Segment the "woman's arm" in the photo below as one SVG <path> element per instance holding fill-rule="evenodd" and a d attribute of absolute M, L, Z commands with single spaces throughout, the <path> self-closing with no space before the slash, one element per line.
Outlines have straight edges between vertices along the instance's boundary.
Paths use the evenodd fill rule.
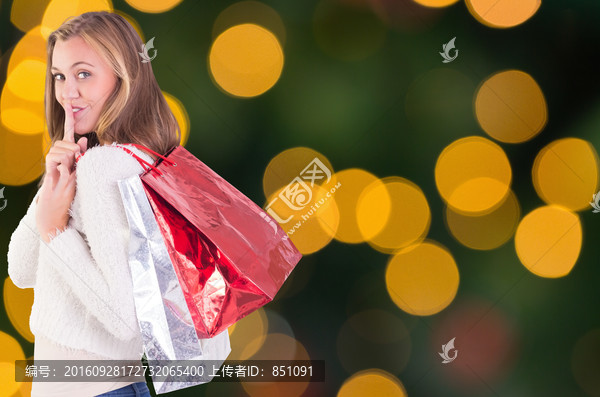
<path fill-rule="evenodd" d="M 25 215 L 20 221 L 12 235 L 9 243 L 7 256 L 8 266 L 8 274 L 15 285 L 20 288 L 32 288 L 35 286 L 40 242 L 40 235 L 37 229 L 36 222 L 36 211 L 37 199 L 41 190 L 38 190 L 29 207 Z"/>
<path fill-rule="evenodd" d="M 42 242 L 40 248 L 40 266 L 45 265 L 51 266 L 68 284 L 75 298 L 82 302 L 89 312 L 103 324 L 106 329 L 121 340 L 128 340 L 140 332 L 135 311 L 132 282 L 129 268 L 128 257 L 129 228 L 117 181 L 142 172 L 142 168 L 133 157 L 117 147 L 96 147 L 87 151 L 77 166 L 77 189 L 79 208 L 72 209 L 81 217 L 82 230 L 87 240 L 75 229 L 70 227 L 59 233 L 47 244 Z"/>

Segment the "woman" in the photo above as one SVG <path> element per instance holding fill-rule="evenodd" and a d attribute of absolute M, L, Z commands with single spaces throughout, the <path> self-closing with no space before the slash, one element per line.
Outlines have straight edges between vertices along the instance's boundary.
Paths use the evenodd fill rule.
<path fill-rule="evenodd" d="M 162 154 L 180 142 L 179 127 L 162 94 L 149 63 L 142 63 L 137 51 L 142 47 L 142 41 L 130 24 L 119 15 L 106 12 L 89 12 L 69 20 L 49 36 L 47 47 L 46 117 L 52 145 L 46 157 L 46 170 L 40 182 L 40 188 L 11 238 L 8 254 L 8 272 L 14 284 L 21 288 L 34 288 L 34 301 L 30 321 L 31 331 L 35 334 L 34 359 L 87 360 L 94 359 L 141 360 L 143 345 L 136 317 L 128 259 L 129 227 L 116 181 L 144 172 L 134 156 L 114 145 L 136 143 Z M 32 382 L 32 396 L 41 396 L 150 395 L 146 383 L 118 380 L 111 382 L 60 383 L 54 382 Z M 128 149 L 152 164 L 155 158 L 129 144 Z"/>

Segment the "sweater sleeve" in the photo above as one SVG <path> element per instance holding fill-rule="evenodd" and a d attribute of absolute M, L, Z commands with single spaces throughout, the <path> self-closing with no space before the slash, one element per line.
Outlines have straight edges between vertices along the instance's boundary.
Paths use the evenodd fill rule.
<path fill-rule="evenodd" d="M 40 250 L 40 267 L 43 260 L 66 281 L 75 296 L 92 316 L 98 319 L 105 329 L 119 339 L 126 341 L 134 337 L 139 330 L 135 309 L 132 283 L 128 260 L 129 228 L 117 181 L 143 171 L 140 165 L 128 154 L 118 148 L 102 147 L 89 150 L 77 164 L 77 190 L 80 202 L 79 214 L 85 239 L 78 230 L 70 227 L 59 233 L 46 245 L 42 240 Z"/>
<path fill-rule="evenodd" d="M 8 273 L 13 283 L 20 288 L 31 288 L 35 287 L 40 243 L 40 235 L 37 229 L 36 220 L 36 202 L 40 192 L 39 189 L 29 207 L 25 215 L 20 221 L 10 239 L 7 256 L 8 268 Z"/>

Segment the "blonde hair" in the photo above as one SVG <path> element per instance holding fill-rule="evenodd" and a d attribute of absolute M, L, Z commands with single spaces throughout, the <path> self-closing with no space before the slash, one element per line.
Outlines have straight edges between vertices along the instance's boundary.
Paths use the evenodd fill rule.
<path fill-rule="evenodd" d="M 51 72 L 53 51 L 57 40 L 67 40 L 78 35 L 99 54 L 112 68 L 117 79 L 115 89 L 107 99 L 93 132 L 83 135 L 75 134 L 75 141 L 84 136 L 88 136 L 88 148 L 102 143 L 133 143 L 140 144 L 163 155 L 180 142 L 181 138 L 180 128 L 161 91 L 149 62 L 143 63 L 138 53 L 143 43 L 134 28 L 119 14 L 102 11 L 85 13 L 67 20 L 49 36 L 47 44 L 47 68 L 45 88 L 45 110 L 51 146 L 58 140 L 63 139 L 65 117 L 63 108 L 55 98 L 55 82 Z M 42 186 L 45 171 L 37 187 Z"/>

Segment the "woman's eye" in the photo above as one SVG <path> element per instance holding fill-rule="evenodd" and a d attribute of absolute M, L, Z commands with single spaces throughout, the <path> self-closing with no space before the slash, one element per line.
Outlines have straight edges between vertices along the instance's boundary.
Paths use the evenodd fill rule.
<path fill-rule="evenodd" d="M 92 75 L 88 72 L 80 72 L 76 75 L 80 78 L 86 78 Z M 53 79 L 61 81 L 64 80 L 64 76 L 61 74 L 58 73 L 53 75 Z"/>

